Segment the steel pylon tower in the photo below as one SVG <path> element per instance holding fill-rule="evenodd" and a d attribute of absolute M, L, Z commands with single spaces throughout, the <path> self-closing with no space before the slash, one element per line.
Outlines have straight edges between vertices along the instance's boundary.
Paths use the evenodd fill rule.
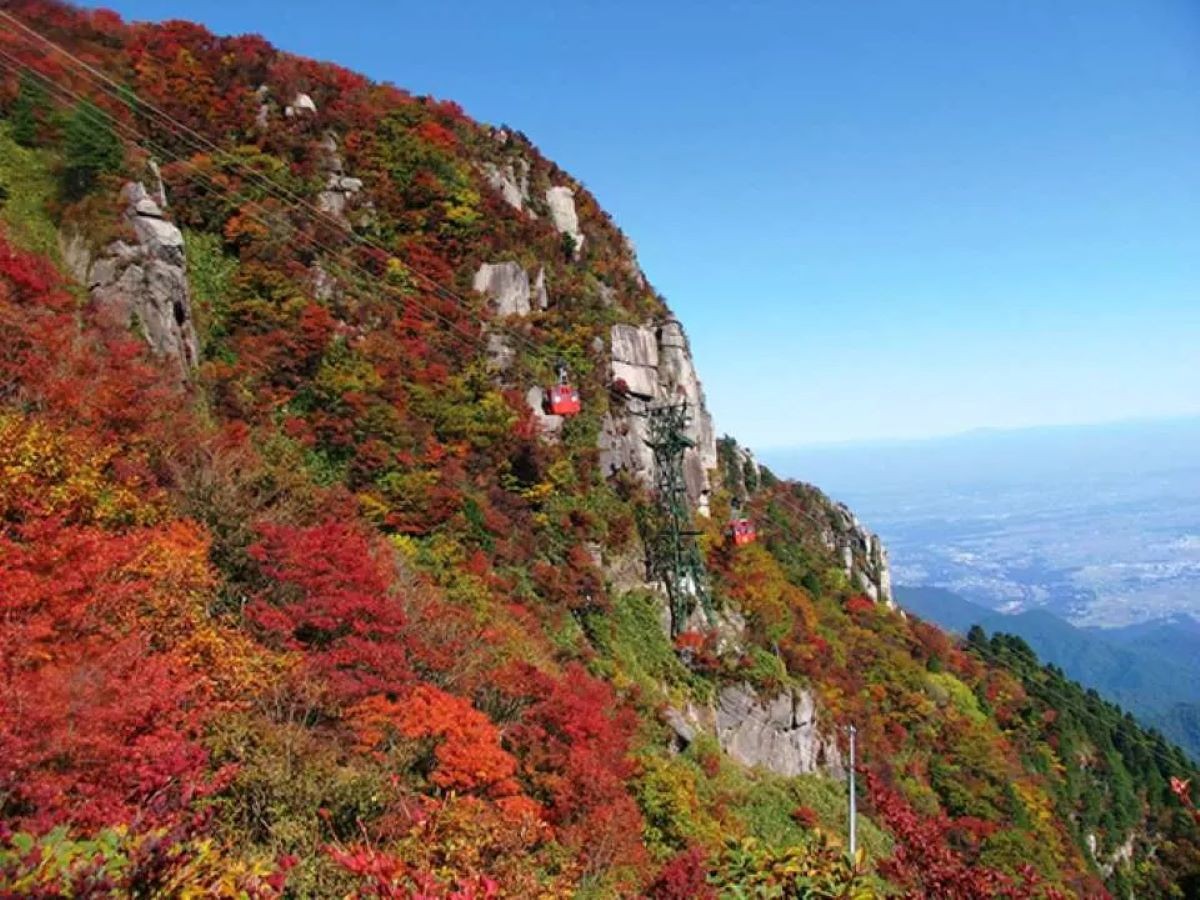
<path fill-rule="evenodd" d="M 645 442 L 654 452 L 657 508 L 650 519 L 647 540 L 651 573 L 665 585 L 670 603 L 672 635 L 677 637 L 697 603 L 703 608 L 711 625 L 713 612 L 704 563 L 696 538 L 699 533 L 694 529 L 684 475 L 684 452 L 695 445 L 686 432 L 691 420 L 689 405 L 685 402 L 652 406 L 646 409 L 649 437 Z"/>

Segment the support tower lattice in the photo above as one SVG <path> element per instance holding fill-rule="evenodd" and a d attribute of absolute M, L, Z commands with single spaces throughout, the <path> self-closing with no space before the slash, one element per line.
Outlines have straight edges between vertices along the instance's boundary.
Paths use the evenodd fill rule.
<path fill-rule="evenodd" d="M 648 422 L 649 439 L 645 442 L 653 450 L 655 462 L 656 507 L 650 517 L 647 541 L 651 574 L 665 585 L 670 603 L 672 636 L 678 635 L 698 603 L 711 625 L 714 619 L 706 571 L 697 538 L 699 532 L 694 529 L 684 473 L 684 452 L 695 444 L 687 435 L 692 413 L 687 402 L 649 407 L 645 412 Z"/>

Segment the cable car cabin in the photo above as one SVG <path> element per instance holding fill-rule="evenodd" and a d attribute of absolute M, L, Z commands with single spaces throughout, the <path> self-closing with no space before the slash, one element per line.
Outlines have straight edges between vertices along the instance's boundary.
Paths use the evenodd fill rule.
<path fill-rule="evenodd" d="M 569 384 L 564 382 L 551 386 L 545 408 L 549 414 L 561 416 L 572 416 L 578 414 L 581 410 L 581 401 L 579 391 Z"/>
<path fill-rule="evenodd" d="M 741 546 L 755 542 L 757 537 L 755 526 L 752 521 L 746 518 L 742 518 L 732 521 L 727 530 L 728 536 L 735 546 Z"/>

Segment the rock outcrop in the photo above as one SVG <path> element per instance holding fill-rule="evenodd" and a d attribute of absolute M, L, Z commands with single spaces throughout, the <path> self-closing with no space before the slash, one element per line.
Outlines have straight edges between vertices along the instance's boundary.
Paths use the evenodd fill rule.
<path fill-rule="evenodd" d="M 494 313 L 498 316 L 526 316 L 531 312 L 529 277 L 522 267 L 513 261 L 495 264 L 485 263 L 480 266 L 473 279 L 473 290 L 486 296 L 490 302 Z"/>
<path fill-rule="evenodd" d="M 1105 878 L 1109 878 L 1119 866 L 1127 866 L 1133 859 L 1134 855 L 1136 832 L 1131 832 L 1122 843 L 1115 848 L 1111 854 L 1106 855 L 1100 852 L 1098 837 L 1095 832 L 1089 832 L 1086 836 L 1086 843 L 1091 857 L 1097 864 Z"/>
<path fill-rule="evenodd" d="M 837 741 L 820 728 L 815 698 L 808 691 L 787 689 L 767 699 L 761 698 L 748 683 L 723 686 L 712 705 L 701 707 L 689 704 L 684 710 L 668 708 L 663 717 L 681 745 L 687 746 L 701 733 L 711 734 L 730 758 L 747 767 L 760 767 L 784 777 L 815 773 L 841 778 L 845 777 L 845 766 Z"/>
<path fill-rule="evenodd" d="M 298 92 L 289 105 L 285 107 L 285 116 L 290 118 L 301 115 L 315 115 L 317 112 L 317 106 L 311 96 L 303 92 Z"/>
<path fill-rule="evenodd" d="M 491 303 L 494 314 L 498 316 L 528 316 L 534 308 L 545 309 L 549 303 L 544 269 L 540 269 L 532 284 L 527 273 L 518 263 L 510 262 L 481 264 L 472 281 L 474 290 L 484 295 Z"/>
<path fill-rule="evenodd" d="M 602 422 L 599 443 L 601 468 L 608 476 L 623 469 L 650 483 L 654 475 L 653 453 L 646 443 L 647 425 L 644 416 L 633 415 L 631 407 L 648 402 L 687 402 L 692 413 L 687 433 L 695 446 L 684 453 L 684 468 L 689 496 L 701 513 L 706 513 L 710 491 L 709 471 L 717 466 L 717 451 L 713 425 L 685 335 L 680 323 L 670 320 L 657 326 L 616 325 L 611 328 L 610 353 L 610 377 L 615 390 L 630 397 L 631 403 L 623 407 L 618 403 Z"/>
<path fill-rule="evenodd" d="M 866 529 L 843 503 L 834 503 L 833 510 L 841 526 L 836 535 L 831 538 L 833 545 L 840 547 L 844 570 L 852 585 L 859 587 L 874 601 L 883 603 L 890 608 L 895 608 L 892 591 L 892 583 L 887 551 L 879 537 Z"/>
<path fill-rule="evenodd" d="M 534 213 L 526 208 L 530 199 L 529 185 L 530 164 L 526 159 L 520 158 L 502 166 L 491 163 L 482 163 L 481 168 L 488 184 L 502 196 L 506 203 L 518 211 L 527 212 L 533 217 Z"/>
<path fill-rule="evenodd" d="M 357 207 L 361 211 L 354 224 L 366 224 L 372 213 L 371 203 L 360 200 L 364 185 L 363 180 L 346 174 L 337 139 L 333 133 L 325 133 L 318 145 L 321 167 L 326 173 L 326 186 L 317 196 L 317 206 L 322 212 L 335 218 L 344 224 L 350 224 L 348 213 Z"/>
<path fill-rule="evenodd" d="M 580 228 L 574 200 L 574 191 L 570 188 L 563 185 L 547 188 L 546 199 L 551 219 L 556 229 L 561 233 L 568 235 L 572 238 L 575 258 L 578 258 L 582 251 L 585 238 Z"/>
<path fill-rule="evenodd" d="M 99 256 L 87 264 L 84 279 L 93 304 L 103 313 L 141 333 L 156 354 L 176 360 L 185 380 L 198 361 L 198 345 L 192 317 L 189 288 L 186 275 L 183 236 L 177 227 L 165 219 L 161 208 L 141 183 L 129 182 L 121 192 L 126 205 L 125 218 L 132 228 L 137 242 L 115 241 Z"/>

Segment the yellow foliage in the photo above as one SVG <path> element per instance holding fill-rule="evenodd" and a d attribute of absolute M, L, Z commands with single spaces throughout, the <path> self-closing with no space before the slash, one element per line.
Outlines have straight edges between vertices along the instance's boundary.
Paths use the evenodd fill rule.
<path fill-rule="evenodd" d="M 217 695 L 224 698 L 242 697 L 268 683 L 289 667 L 288 658 L 268 652 L 242 632 L 212 617 L 208 611 L 208 601 L 216 591 L 216 581 L 209 563 L 209 538 L 201 527 L 191 521 L 177 520 L 147 532 L 147 540 L 141 553 L 127 566 L 122 576 L 135 578 L 148 587 L 138 595 L 139 607 L 128 612 L 158 643 L 178 649 L 198 671 L 204 672 Z"/>
<path fill-rule="evenodd" d="M 0 518 L 17 518 L 29 515 L 59 515 L 79 524 L 149 524 L 160 516 L 163 507 L 157 493 L 131 474 L 118 478 L 112 470 L 120 452 L 114 445 L 100 445 L 87 436 L 67 432 L 18 414 L 0 414 Z"/>

